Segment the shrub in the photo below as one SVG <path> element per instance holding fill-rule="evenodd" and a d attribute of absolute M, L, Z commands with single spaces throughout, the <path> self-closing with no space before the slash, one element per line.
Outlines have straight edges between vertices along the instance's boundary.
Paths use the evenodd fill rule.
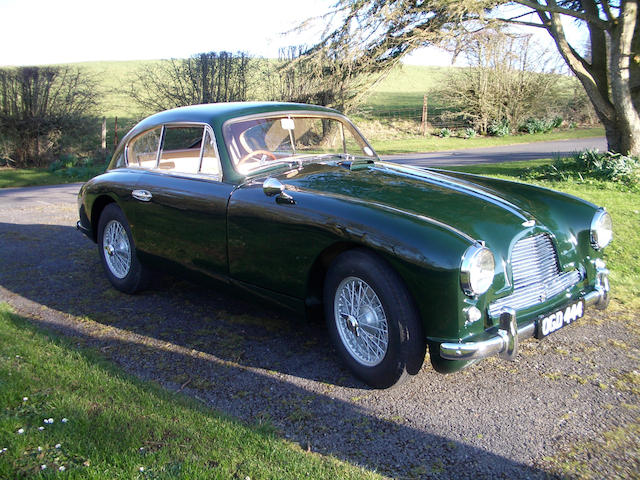
<path fill-rule="evenodd" d="M 511 133 L 510 126 L 508 120 L 503 119 L 498 122 L 494 122 L 489 126 L 488 131 L 489 135 L 500 137 L 508 135 Z"/>
<path fill-rule="evenodd" d="M 519 131 L 526 132 L 530 134 L 541 133 L 546 133 L 550 131 L 554 128 L 562 123 L 562 117 L 557 117 L 552 120 L 548 120 L 533 118 L 529 117 L 519 128 Z"/>
<path fill-rule="evenodd" d="M 637 184 L 640 173 L 640 162 L 635 158 L 622 155 L 618 153 L 614 154 L 609 152 L 601 154 L 596 150 L 587 150 L 574 155 L 574 160 L 579 171 L 588 172 L 601 179 L 615 181 L 622 181 L 626 183 L 635 180 Z"/>
<path fill-rule="evenodd" d="M 97 175 L 103 173 L 108 165 L 108 162 L 104 158 L 90 157 L 79 158 L 74 155 L 67 154 L 61 156 L 49 165 L 48 170 L 51 172 L 66 178 L 89 178 Z"/>
<path fill-rule="evenodd" d="M 92 116 L 97 110 L 98 97 L 96 91 L 96 79 L 80 69 L 67 66 L 47 66 L 43 67 L 0 67 L 0 149 L 3 157 L 8 158 L 18 167 L 45 166 L 70 144 L 76 144 L 78 139 L 90 134 L 93 125 Z"/>
<path fill-rule="evenodd" d="M 530 169 L 523 173 L 522 177 L 528 179 L 541 179 L 563 181 L 574 178 L 582 182 L 589 182 L 595 180 L 616 182 L 628 188 L 640 189 L 640 161 L 636 158 L 608 152 L 600 153 L 596 150 L 586 150 L 566 159 L 558 158 L 552 164 Z"/>
<path fill-rule="evenodd" d="M 476 136 L 476 132 L 474 128 L 469 127 L 465 129 L 464 134 L 465 138 L 473 138 Z"/>
<path fill-rule="evenodd" d="M 439 135 L 440 137 L 445 138 L 449 137 L 452 135 L 452 131 L 448 128 L 445 127 L 440 130 Z"/>

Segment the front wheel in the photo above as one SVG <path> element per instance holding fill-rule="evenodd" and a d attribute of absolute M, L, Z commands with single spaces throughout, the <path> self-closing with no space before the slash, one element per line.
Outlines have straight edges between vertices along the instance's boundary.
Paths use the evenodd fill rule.
<path fill-rule="evenodd" d="M 374 388 L 387 388 L 400 383 L 419 371 L 424 359 L 426 346 L 419 318 L 411 298 L 401 279 L 387 263 L 365 250 L 357 249 L 348 251 L 338 256 L 330 267 L 325 280 L 324 297 L 325 314 L 329 332 L 335 346 L 343 360 L 355 375 Z"/>
<path fill-rule="evenodd" d="M 101 261 L 108 279 L 115 288 L 126 293 L 134 293 L 144 288 L 148 280 L 148 274 L 146 269 L 138 260 L 130 228 L 124 213 L 115 203 L 106 206 L 100 216 L 98 227 L 98 245 Z"/>

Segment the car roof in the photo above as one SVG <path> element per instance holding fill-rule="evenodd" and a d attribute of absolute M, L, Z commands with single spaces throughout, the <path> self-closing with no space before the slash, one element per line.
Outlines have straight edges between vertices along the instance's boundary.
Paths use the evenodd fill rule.
<path fill-rule="evenodd" d="M 190 122 L 206 123 L 215 126 L 220 126 L 227 120 L 248 115 L 273 112 L 288 111 L 308 111 L 332 113 L 340 113 L 332 109 L 320 106 L 306 104 L 282 102 L 228 102 L 196 105 L 181 107 L 157 113 L 146 118 L 137 124 L 135 128 L 126 136 L 130 137 L 156 125 L 169 123 Z"/>

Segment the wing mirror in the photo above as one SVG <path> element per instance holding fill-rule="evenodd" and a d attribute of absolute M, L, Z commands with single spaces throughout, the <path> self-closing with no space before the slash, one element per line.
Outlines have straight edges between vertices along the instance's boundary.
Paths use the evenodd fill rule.
<path fill-rule="evenodd" d="M 277 195 L 276 200 L 277 203 L 283 203 L 294 204 L 295 202 L 292 197 L 285 192 L 285 186 L 278 180 L 274 178 L 267 178 L 263 183 L 263 190 L 266 195 L 270 197 Z"/>

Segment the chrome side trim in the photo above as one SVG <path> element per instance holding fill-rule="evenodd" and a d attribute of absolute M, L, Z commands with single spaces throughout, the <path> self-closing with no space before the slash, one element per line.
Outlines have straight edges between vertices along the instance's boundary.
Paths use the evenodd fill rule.
<path fill-rule="evenodd" d="M 512 360 L 517 356 L 519 342 L 534 335 L 535 327 L 535 320 L 530 320 L 526 324 L 518 326 L 515 309 L 505 308 L 500 313 L 500 325 L 497 334 L 486 340 L 475 342 L 444 343 L 440 344 L 440 355 L 443 359 L 454 360 L 476 360 L 499 354 L 503 358 Z M 605 309 L 610 301 L 609 290 L 608 270 L 604 266 L 604 261 L 596 268 L 596 279 L 593 291 L 585 294 L 582 298 L 586 306 L 594 306 L 599 309 Z"/>

